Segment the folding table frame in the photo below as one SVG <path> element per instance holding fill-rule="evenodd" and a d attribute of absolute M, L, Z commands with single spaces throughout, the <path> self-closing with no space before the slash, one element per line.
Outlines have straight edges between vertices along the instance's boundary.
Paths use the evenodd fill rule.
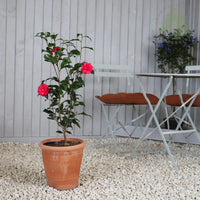
<path fill-rule="evenodd" d="M 178 174 L 178 170 L 171 152 L 164 135 L 169 134 L 186 133 L 190 132 L 195 133 L 200 143 L 200 137 L 194 124 L 190 116 L 189 111 L 191 107 L 192 104 L 197 96 L 200 92 L 200 87 L 193 96 L 185 102 L 182 101 L 182 105 L 179 107 L 170 115 L 167 117 L 169 118 L 175 114 L 176 112 L 182 108 L 184 108 L 184 113 L 181 118 L 177 126 L 176 130 L 163 131 L 160 126 L 169 119 L 167 119 L 161 123 L 159 123 L 156 113 L 169 89 L 172 83 L 173 78 L 200 78 L 200 75 L 194 74 L 173 74 L 153 73 L 145 73 L 141 74 L 137 74 L 138 79 L 140 87 L 143 93 L 151 111 L 151 115 L 142 133 L 140 138 L 132 152 L 130 156 L 130 160 L 131 159 L 137 150 L 142 141 L 146 139 L 148 137 L 157 129 L 163 141 L 166 150 L 172 162 L 174 169 Z M 147 96 L 144 88 L 140 79 L 141 76 L 152 77 L 162 77 L 169 78 L 169 80 L 163 91 L 163 92 L 160 97 L 158 104 L 156 105 L 154 109 L 149 100 Z M 192 125 L 193 130 L 178 130 L 182 122 L 186 116 L 187 116 L 190 121 Z M 154 119 L 156 126 L 154 130 L 149 133 L 147 133 L 150 124 L 153 119 Z M 186 103 L 187 105 L 189 102 L 189 106 L 186 107 Z"/>

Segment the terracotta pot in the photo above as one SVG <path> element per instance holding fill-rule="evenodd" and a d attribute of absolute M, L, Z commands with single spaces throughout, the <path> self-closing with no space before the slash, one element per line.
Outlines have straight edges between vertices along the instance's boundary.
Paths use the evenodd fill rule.
<path fill-rule="evenodd" d="M 77 145 L 73 146 L 63 147 L 56 147 L 44 145 L 45 143 L 50 142 L 63 140 L 63 138 L 51 138 L 53 139 L 48 139 L 41 142 L 40 143 L 39 145 L 42 151 L 43 160 L 47 181 L 49 186 L 53 187 L 59 190 L 65 190 L 72 189 L 78 186 L 79 177 L 81 164 L 82 160 L 83 150 L 86 144 L 85 141 L 79 139 L 71 138 L 66 139 L 70 141 L 76 140 L 74 141 L 80 141 L 81 143 Z"/>

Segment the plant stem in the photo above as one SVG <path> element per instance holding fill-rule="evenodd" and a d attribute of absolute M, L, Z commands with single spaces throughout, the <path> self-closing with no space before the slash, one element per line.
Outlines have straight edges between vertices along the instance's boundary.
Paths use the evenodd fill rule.
<path fill-rule="evenodd" d="M 61 124 L 62 115 L 61 117 L 61 108 L 60 110 L 61 104 L 61 97 L 62 99 L 61 95 L 59 95 L 58 106 L 58 113 L 60 121 Z M 66 134 L 67 126 L 65 126 L 61 129 L 63 129 L 63 134 L 65 143 L 67 143 L 67 139 Z M 59 87 L 60 85 L 60 72 L 59 68 L 58 63 L 56 65 L 58 69 L 58 73 L 57 76 L 59 83 Z"/>
<path fill-rule="evenodd" d="M 63 134 L 65 143 L 64 141 L 65 145 L 67 142 L 66 131 L 67 127 L 63 127 Z"/>

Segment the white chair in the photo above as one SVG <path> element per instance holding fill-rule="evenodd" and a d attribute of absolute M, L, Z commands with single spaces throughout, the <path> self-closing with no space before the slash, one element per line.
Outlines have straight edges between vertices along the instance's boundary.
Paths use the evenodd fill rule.
<path fill-rule="evenodd" d="M 107 137 L 111 137 L 115 146 L 116 153 L 120 153 L 116 140 L 116 135 L 115 133 L 121 129 L 123 129 L 125 133 L 126 133 L 128 137 L 126 143 L 128 140 L 133 134 L 137 127 L 137 126 L 130 132 L 127 130 L 126 125 L 128 124 L 122 124 L 119 120 L 117 121 L 116 119 L 117 115 L 122 107 L 124 107 L 127 105 L 132 105 L 132 109 L 136 105 L 146 105 L 148 104 L 145 99 L 142 93 L 133 93 L 131 92 L 132 84 L 131 86 L 131 81 L 134 77 L 131 67 L 127 65 L 111 65 L 95 64 L 94 66 L 95 72 L 95 76 L 97 76 L 99 82 L 102 82 L 102 77 L 114 78 L 118 80 L 119 80 L 119 78 L 127 81 L 127 87 L 128 87 L 127 91 L 124 91 L 120 93 L 112 93 L 112 91 L 108 93 L 102 95 L 101 93 L 102 87 L 100 87 L 100 95 L 96 96 L 96 98 L 100 101 L 103 111 L 106 122 L 105 131 L 101 137 L 100 138 L 96 146 L 97 147 L 99 146 L 103 138 Z M 146 111 L 145 109 L 145 112 L 139 116 L 129 122 L 130 123 L 134 123 L 142 119 L 148 112 L 148 110 Z M 151 94 L 147 94 L 151 102 L 151 103 L 155 105 L 158 101 L 157 97 Z M 113 113 L 111 115 L 106 108 L 107 106 L 111 106 L 115 108 Z M 119 125 L 116 129 L 116 122 Z"/>
<path fill-rule="evenodd" d="M 191 78 L 187 78 L 186 81 L 186 90 L 185 94 L 182 94 L 179 90 L 178 94 L 174 95 L 169 95 L 165 97 L 165 103 L 170 106 L 175 107 L 179 107 L 185 103 L 187 104 L 183 106 L 182 110 L 181 114 L 182 113 L 180 117 L 175 112 L 174 115 L 173 115 L 177 122 L 176 131 L 178 130 L 182 130 L 180 133 L 187 133 L 187 135 L 185 136 L 183 135 L 185 139 L 185 142 L 189 142 L 187 140 L 191 135 L 195 133 L 198 140 L 200 143 L 200 137 L 197 129 L 190 115 L 190 111 L 191 107 L 200 107 L 200 96 L 198 90 L 197 90 L 195 94 L 190 94 L 189 91 L 189 83 L 191 80 Z M 199 65 L 196 65 L 192 66 L 186 66 L 185 71 L 189 74 L 199 73 L 200 75 L 200 67 Z M 183 130 L 183 129 L 181 125 L 184 124 L 190 129 L 188 130 Z M 167 112 L 167 108 L 166 110 L 167 118 L 169 118 L 170 117 Z M 169 125 L 169 121 L 168 124 L 168 129 L 170 128 Z"/>

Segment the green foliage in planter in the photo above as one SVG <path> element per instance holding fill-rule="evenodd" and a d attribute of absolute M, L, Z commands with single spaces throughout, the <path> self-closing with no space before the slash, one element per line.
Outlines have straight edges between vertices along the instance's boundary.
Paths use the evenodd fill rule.
<path fill-rule="evenodd" d="M 79 106 L 86 106 L 82 100 L 81 96 L 78 92 L 79 89 L 85 86 L 85 83 L 82 74 L 86 74 L 93 73 L 93 66 L 89 63 L 85 62 L 81 62 L 81 57 L 83 49 L 88 49 L 93 50 L 91 47 L 83 46 L 83 41 L 87 39 L 92 40 L 87 36 L 82 35 L 84 34 L 77 34 L 76 39 L 66 40 L 62 38 L 58 38 L 58 34 L 52 34 L 49 32 L 41 32 L 36 34 L 36 37 L 40 37 L 45 43 L 45 48 L 41 50 L 44 55 L 44 60 L 50 63 L 53 68 L 54 73 L 52 73 L 52 76 L 42 81 L 41 85 L 39 86 L 38 91 L 39 95 L 44 96 L 50 103 L 48 107 L 43 111 L 48 114 L 48 119 L 56 121 L 58 126 L 62 128 L 56 132 L 62 133 L 66 142 L 66 133 L 70 134 L 74 125 L 80 127 L 79 121 L 77 117 L 79 115 L 88 115 L 84 112 L 78 112 L 74 109 Z"/>
<path fill-rule="evenodd" d="M 197 37 L 194 36 L 194 30 L 186 30 L 183 26 L 182 28 L 176 29 L 170 32 L 168 30 L 162 31 L 160 28 L 160 34 L 154 36 L 155 51 L 156 60 L 158 64 L 158 67 L 162 72 L 167 73 L 184 73 L 185 71 L 185 66 L 186 66 L 192 63 L 196 59 L 192 54 L 192 48 L 196 46 L 198 42 Z M 175 81 L 173 86 L 173 90 L 175 93 Z"/>

